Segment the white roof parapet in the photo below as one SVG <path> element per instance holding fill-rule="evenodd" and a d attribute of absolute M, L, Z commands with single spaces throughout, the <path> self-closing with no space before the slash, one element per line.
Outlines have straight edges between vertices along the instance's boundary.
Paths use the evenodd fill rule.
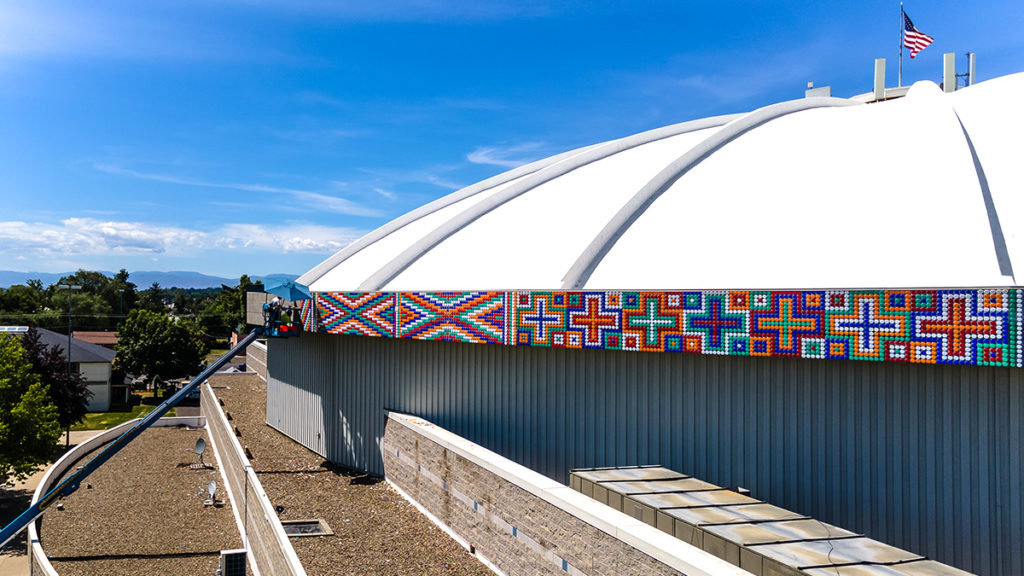
<path fill-rule="evenodd" d="M 656 528 L 596 501 L 556 481 L 474 443 L 432 423 L 415 416 L 388 411 L 388 418 L 422 435 L 473 463 L 605 533 L 629 545 L 674 569 L 691 576 L 750 576 L 749 572 L 731 564 Z"/>

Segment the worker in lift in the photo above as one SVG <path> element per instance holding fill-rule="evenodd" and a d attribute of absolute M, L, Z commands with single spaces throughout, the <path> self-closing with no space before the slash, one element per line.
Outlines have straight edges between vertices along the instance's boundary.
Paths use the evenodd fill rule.
<path fill-rule="evenodd" d="M 279 297 L 275 296 L 273 300 L 267 303 L 265 303 L 263 309 L 264 321 L 267 326 L 274 326 L 280 323 L 282 308 L 282 302 Z"/>

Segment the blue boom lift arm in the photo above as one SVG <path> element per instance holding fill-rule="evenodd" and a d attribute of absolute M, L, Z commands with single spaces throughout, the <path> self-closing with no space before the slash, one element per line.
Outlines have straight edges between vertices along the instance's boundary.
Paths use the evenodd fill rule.
<path fill-rule="evenodd" d="M 184 387 L 162 403 L 128 430 L 108 445 L 84 465 L 80 467 L 0 531 L 0 551 L 17 535 L 45 512 L 46 508 L 59 498 L 65 497 L 76 491 L 84 479 L 176 405 L 203 382 L 226 364 L 260 335 L 262 329 L 256 328 L 225 354 L 212 363 Z M 273 330 L 277 330 L 278 326 L 269 326 Z"/>

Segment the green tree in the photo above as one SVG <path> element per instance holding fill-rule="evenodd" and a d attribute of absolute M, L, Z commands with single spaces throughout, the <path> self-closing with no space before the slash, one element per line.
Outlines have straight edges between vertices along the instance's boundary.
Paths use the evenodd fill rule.
<path fill-rule="evenodd" d="M 54 290 L 49 300 L 48 309 L 60 316 L 61 323 L 54 324 L 38 325 L 66 334 L 67 330 L 68 299 L 70 298 L 70 309 L 73 321 L 72 330 L 108 330 L 114 327 L 115 319 L 107 302 L 98 293 L 85 291 L 84 287 L 81 291 L 70 291 L 66 289 L 58 289 Z"/>
<path fill-rule="evenodd" d="M 234 287 L 223 285 L 216 297 L 208 300 L 198 305 L 198 315 L 199 321 L 206 333 L 218 337 L 228 337 L 232 331 L 245 332 L 245 309 L 248 292 L 263 292 L 263 285 L 261 281 L 253 281 L 246 275 L 242 275 L 238 285 Z"/>
<path fill-rule="evenodd" d="M 67 359 L 61 346 L 55 345 L 48 348 L 40 339 L 38 331 L 33 327 L 21 338 L 21 342 L 33 371 L 48 388 L 48 394 L 58 413 L 58 423 L 66 431 L 73 425 L 83 420 L 87 412 L 88 402 L 92 395 L 87 385 L 78 372 L 72 371 L 69 376 L 67 368 Z"/>
<path fill-rule="evenodd" d="M 57 284 L 74 285 L 81 286 L 84 293 L 100 294 L 111 282 L 111 278 L 100 272 L 79 269 L 76 273 L 61 277 Z"/>
<path fill-rule="evenodd" d="M 165 314 L 144 310 L 133 310 L 121 326 L 118 343 L 115 348 L 117 367 L 129 373 L 143 374 L 159 388 L 168 379 L 180 378 L 198 373 L 208 348 L 202 337 L 198 327 L 194 322 L 179 318 L 169 318 Z"/>
<path fill-rule="evenodd" d="M 166 311 L 166 305 L 167 291 L 160 287 L 159 283 L 154 282 L 150 287 L 139 294 L 138 308 L 156 312 Z"/>
<path fill-rule="evenodd" d="M 232 330 L 239 332 L 244 332 L 246 323 L 245 319 L 247 292 L 262 292 L 264 287 L 262 281 L 253 281 L 244 273 L 240 278 L 239 284 L 232 289 L 224 285 L 219 299 L 222 303 L 222 308 L 226 315 L 226 321 Z"/>
<path fill-rule="evenodd" d="M 112 330 L 116 325 L 117 317 L 113 314 L 118 308 L 118 295 L 114 287 L 114 281 L 104 273 L 80 269 L 73 274 L 61 277 L 58 282 L 48 287 L 45 292 L 45 306 L 39 311 L 42 315 L 36 325 L 64 333 L 67 329 L 68 299 L 71 299 L 71 312 L 73 319 L 73 330 Z M 62 317 L 62 324 L 53 320 L 51 315 L 43 314 L 48 311 L 58 314 Z M 79 290 L 71 291 L 57 287 L 61 285 L 81 286 Z"/>
<path fill-rule="evenodd" d="M 118 321 L 119 323 L 128 312 L 136 308 L 138 299 L 137 286 L 128 280 L 129 274 L 123 267 L 100 292 L 100 296 L 105 300 L 112 311 L 116 311 L 118 315 Z"/>
<path fill-rule="evenodd" d="M 7 312 L 22 314 L 31 314 L 37 312 L 41 305 L 43 300 L 41 292 L 32 286 L 22 285 L 13 285 L 4 291 L 0 300 L 0 308 Z"/>
<path fill-rule="evenodd" d="M 41 466 L 51 461 L 59 451 L 58 441 L 61 431 L 57 418 L 57 410 L 50 400 L 45 386 L 33 372 L 20 343 L 12 336 L 0 335 L 0 485 L 23 479 Z"/>
<path fill-rule="evenodd" d="M 233 327 L 230 323 L 228 315 L 223 309 L 223 305 L 219 298 L 210 298 L 201 303 L 197 319 L 204 333 L 208 334 L 214 337 L 225 338 L 229 337 Z"/>

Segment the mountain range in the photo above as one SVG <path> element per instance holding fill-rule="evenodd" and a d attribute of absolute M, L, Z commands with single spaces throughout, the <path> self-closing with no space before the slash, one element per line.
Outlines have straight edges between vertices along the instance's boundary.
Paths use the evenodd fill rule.
<path fill-rule="evenodd" d="M 140 290 L 148 288 L 155 282 L 163 288 L 219 288 L 222 284 L 235 287 L 240 279 L 214 276 L 190 271 L 136 271 L 129 273 L 129 281 L 134 283 Z M 57 282 L 62 277 L 70 275 L 75 272 L 54 273 L 32 272 L 23 272 L 0 270 L 0 288 L 6 288 L 12 285 L 24 284 L 31 279 L 39 279 L 45 287 Z M 253 281 L 262 281 L 265 286 L 274 286 L 289 280 L 295 280 L 299 275 L 279 273 L 260 276 L 256 275 L 249 275 Z M 114 276 L 112 272 L 100 271 L 109 276 Z"/>

